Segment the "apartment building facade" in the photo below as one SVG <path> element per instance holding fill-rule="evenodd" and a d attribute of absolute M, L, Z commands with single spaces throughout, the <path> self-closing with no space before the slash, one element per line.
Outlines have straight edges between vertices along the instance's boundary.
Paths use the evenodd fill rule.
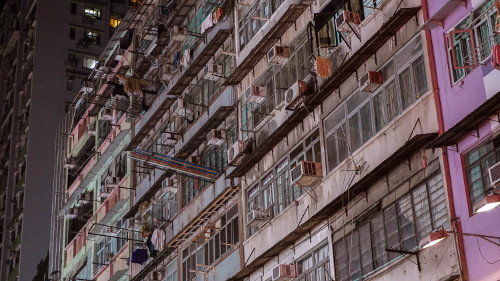
<path fill-rule="evenodd" d="M 70 1 L 33 1 L 3 1 L 1 16 L 1 39 L 0 96 L 2 103 L 0 114 L 2 122 L 1 159 L 1 234 L 0 280 L 30 280 L 35 276 L 38 264 L 45 256 L 48 249 L 52 182 L 54 173 L 52 164 L 55 158 L 53 151 L 57 125 L 64 116 L 66 107 L 74 98 L 72 87 L 82 76 L 86 77 L 93 66 L 87 63 L 82 65 L 84 52 L 86 58 L 99 55 L 103 44 L 112 32 L 112 28 L 108 28 L 111 8 L 115 9 L 116 16 L 121 15 L 120 4 L 105 4 L 79 2 L 71 4 Z M 74 42 L 86 36 L 83 31 L 74 32 L 78 27 L 82 29 L 89 28 L 100 34 L 102 42 L 89 42 L 86 49 L 79 48 Z M 97 14 L 88 15 L 91 7 Z M 85 17 L 94 21 L 82 22 Z"/>
<path fill-rule="evenodd" d="M 495 48 L 500 41 L 498 35 L 498 21 L 500 5 L 497 1 L 473 1 L 466 3 L 442 3 L 435 1 L 429 3 L 429 20 L 426 26 L 432 33 L 436 63 L 437 78 L 442 109 L 444 133 L 431 146 L 442 147 L 448 158 L 449 173 L 447 179 L 453 188 L 453 202 L 456 212 L 456 231 L 478 235 L 498 236 L 498 227 L 490 222 L 498 213 L 498 209 L 491 209 L 485 204 L 490 203 L 495 206 L 498 194 L 494 167 L 498 160 L 496 153 L 498 145 L 498 93 L 500 89 L 498 82 L 499 73 Z M 499 246 L 477 236 L 462 236 L 465 258 L 463 262 L 468 271 L 468 280 L 494 280 L 499 278 L 500 272 L 494 265 Z M 492 167 L 491 179 L 489 171 Z"/>
<path fill-rule="evenodd" d="M 149 0 L 142 2 L 118 28 L 118 37 L 109 44 L 89 82 L 92 90 L 76 99 L 90 101 L 70 127 L 71 154 L 82 152 L 86 128 L 98 128 L 111 115 L 112 132 L 100 136 L 109 139 L 111 150 L 101 150 L 80 164 L 62 192 L 67 194 L 57 213 L 66 214 L 60 279 L 123 280 L 377 280 L 459 280 L 466 275 L 462 238 L 453 235 L 435 246 L 421 249 L 421 242 L 437 229 L 456 230 L 455 209 L 449 205 L 454 193 L 447 177 L 448 161 L 441 149 L 428 148 L 444 132 L 441 114 L 441 100 L 437 87 L 434 31 L 422 30 L 434 8 L 421 1 L 307 1 L 301 0 L 220 2 L 184 0 L 169 2 Z M 123 155 L 127 166 L 126 175 L 108 173 Z M 113 201 L 125 201 L 113 210 Z M 122 122 L 116 118 L 123 111 Z"/>

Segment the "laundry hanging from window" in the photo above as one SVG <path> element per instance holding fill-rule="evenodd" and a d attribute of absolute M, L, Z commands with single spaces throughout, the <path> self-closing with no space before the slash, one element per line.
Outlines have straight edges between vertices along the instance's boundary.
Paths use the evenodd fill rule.
<path fill-rule="evenodd" d="M 318 75 L 323 78 L 327 78 L 332 75 L 331 64 L 330 59 L 318 56 L 316 58 L 316 66 Z"/>

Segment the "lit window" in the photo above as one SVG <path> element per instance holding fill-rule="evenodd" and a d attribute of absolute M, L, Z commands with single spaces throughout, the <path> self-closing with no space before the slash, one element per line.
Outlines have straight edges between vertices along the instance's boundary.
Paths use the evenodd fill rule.
<path fill-rule="evenodd" d="M 88 58 L 84 58 L 83 61 L 83 66 L 86 68 L 93 69 L 95 66 L 97 62 L 95 59 Z"/>
<path fill-rule="evenodd" d="M 100 37 L 99 33 L 86 30 L 84 34 L 85 38 L 86 43 L 97 44 L 95 45 L 100 44 Z"/>
<path fill-rule="evenodd" d="M 115 29 L 121 22 L 121 20 L 120 19 L 110 18 L 110 26 L 114 27 Z"/>
<path fill-rule="evenodd" d="M 84 15 L 88 17 L 90 17 L 96 19 L 101 19 L 101 9 L 98 8 L 88 7 L 89 6 L 85 7 Z"/>

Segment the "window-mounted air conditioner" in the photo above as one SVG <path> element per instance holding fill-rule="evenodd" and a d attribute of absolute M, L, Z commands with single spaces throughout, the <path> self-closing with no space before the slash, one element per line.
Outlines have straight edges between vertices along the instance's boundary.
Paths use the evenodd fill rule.
<path fill-rule="evenodd" d="M 67 157 L 65 158 L 64 159 L 64 168 L 69 169 L 74 169 L 76 167 L 77 163 L 76 158 L 72 157 Z"/>
<path fill-rule="evenodd" d="M 103 120 L 112 121 L 113 117 L 113 109 L 111 108 L 104 108 L 102 111 L 101 115 L 101 119 Z"/>
<path fill-rule="evenodd" d="M 248 102 L 262 103 L 265 101 L 266 95 L 266 91 L 265 87 L 253 85 L 251 85 L 246 89 L 244 93 L 245 99 Z"/>
<path fill-rule="evenodd" d="M 171 146 L 175 145 L 178 141 L 179 135 L 175 133 L 169 132 L 163 132 L 162 135 L 162 143 L 166 145 Z"/>
<path fill-rule="evenodd" d="M 302 102 L 301 95 L 306 92 L 306 87 L 307 87 L 305 82 L 301 80 L 299 80 L 293 84 L 287 91 L 286 90 L 284 95 L 285 99 L 285 108 L 293 110 L 299 107 L 301 102 Z"/>
<path fill-rule="evenodd" d="M 118 187 L 118 186 L 120 179 L 119 177 L 109 176 L 107 176 L 105 180 L 105 185 L 111 187 L 111 188 L 115 188 Z"/>
<path fill-rule="evenodd" d="M 360 14 L 348 11 L 343 11 L 343 12 L 339 14 L 335 20 L 336 26 L 337 31 L 340 32 L 350 33 L 355 26 L 360 24 L 360 20 L 359 15 Z"/>
<path fill-rule="evenodd" d="M 295 267 L 294 265 L 282 264 L 277 264 L 272 270 L 272 281 L 287 281 L 296 278 L 296 272 Z"/>
<path fill-rule="evenodd" d="M 108 197 L 111 193 L 113 191 L 113 187 L 112 187 L 108 185 L 102 185 L 100 189 L 100 197 L 104 199 Z"/>
<path fill-rule="evenodd" d="M 226 138 L 225 133 L 225 131 L 216 129 L 212 129 L 207 136 L 207 141 L 208 145 L 213 145 L 220 146 L 224 143 Z"/>
<path fill-rule="evenodd" d="M 173 104 L 171 107 L 171 110 L 172 114 L 183 117 L 192 113 L 191 109 L 190 109 L 186 107 L 185 106 L 184 100 L 182 98 L 178 98 Z"/>
<path fill-rule="evenodd" d="M 85 192 L 78 195 L 77 203 L 83 205 L 89 204 L 92 200 L 92 194 L 89 192 Z"/>
<path fill-rule="evenodd" d="M 209 80 L 216 81 L 223 77 L 222 69 L 222 65 L 214 64 L 210 63 L 206 65 L 203 70 L 203 78 Z"/>
<path fill-rule="evenodd" d="M 119 228 L 115 226 L 105 226 L 104 229 L 105 234 L 108 235 L 113 236 L 117 236 Z"/>
<path fill-rule="evenodd" d="M 268 215 L 266 211 L 261 209 L 252 209 L 247 215 L 247 225 L 251 227 L 257 227 L 261 225 L 268 219 Z"/>
<path fill-rule="evenodd" d="M 69 218 L 72 219 L 76 218 L 79 214 L 79 208 L 77 207 L 72 207 L 74 208 L 70 208 L 66 209 L 65 214 L 65 218 Z"/>
<path fill-rule="evenodd" d="M 93 136 L 97 135 L 96 134 L 96 122 L 91 122 L 93 123 L 87 124 L 85 132 L 85 134 Z"/>
<path fill-rule="evenodd" d="M 163 190 L 168 192 L 175 193 L 177 192 L 177 179 L 175 178 L 166 178 L 162 181 L 162 185 L 161 185 Z"/>
<path fill-rule="evenodd" d="M 173 26 L 171 30 L 170 31 L 170 39 L 174 41 L 181 42 L 183 42 L 187 37 L 188 33 L 186 28 L 179 26 Z"/>
<path fill-rule="evenodd" d="M 296 167 L 292 168 L 290 172 L 291 176 L 291 182 L 296 185 L 304 187 L 313 187 L 321 182 L 322 176 L 322 170 L 321 163 L 319 162 L 301 161 Z"/>
<path fill-rule="evenodd" d="M 359 80 L 359 87 L 361 92 L 373 92 L 380 87 L 383 83 L 383 77 L 381 72 L 371 71 L 369 71 L 363 75 Z"/>
<path fill-rule="evenodd" d="M 496 164 L 489 168 L 489 173 L 490 181 L 492 186 L 496 186 L 500 181 L 500 162 Z"/>
<path fill-rule="evenodd" d="M 228 162 L 230 164 L 234 164 L 240 160 L 243 156 L 246 145 L 245 141 L 241 140 L 237 140 L 228 150 L 227 152 Z"/>
<path fill-rule="evenodd" d="M 288 60 L 289 56 L 289 51 L 288 47 L 284 46 L 282 46 L 274 45 L 267 53 L 267 59 L 270 64 L 283 64 Z"/>

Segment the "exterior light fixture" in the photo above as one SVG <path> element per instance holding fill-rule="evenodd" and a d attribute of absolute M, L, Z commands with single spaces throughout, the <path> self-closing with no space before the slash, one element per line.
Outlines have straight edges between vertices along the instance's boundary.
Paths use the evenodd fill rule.
<path fill-rule="evenodd" d="M 449 234 L 453 234 L 457 235 L 477 237 L 487 241 L 488 242 L 500 247 L 500 243 L 496 242 L 500 239 L 500 237 L 496 236 L 492 236 L 479 234 L 466 233 L 462 232 L 451 231 L 447 231 L 442 227 L 440 229 L 431 233 L 423 238 L 419 243 L 419 248 L 424 249 L 432 246 L 437 244 L 449 236 Z M 493 239 L 497 241 L 493 241 Z"/>
<path fill-rule="evenodd" d="M 440 242 L 449 236 L 447 232 L 443 229 L 431 233 L 423 238 L 419 243 L 419 247 L 420 249 L 424 249 L 434 245 Z"/>
<path fill-rule="evenodd" d="M 475 213 L 487 212 L 499 206 L 500 204 L 500 195 L 498 194 L 490 194 L 475 204 L 474 205 L 474 209 Z"/>

